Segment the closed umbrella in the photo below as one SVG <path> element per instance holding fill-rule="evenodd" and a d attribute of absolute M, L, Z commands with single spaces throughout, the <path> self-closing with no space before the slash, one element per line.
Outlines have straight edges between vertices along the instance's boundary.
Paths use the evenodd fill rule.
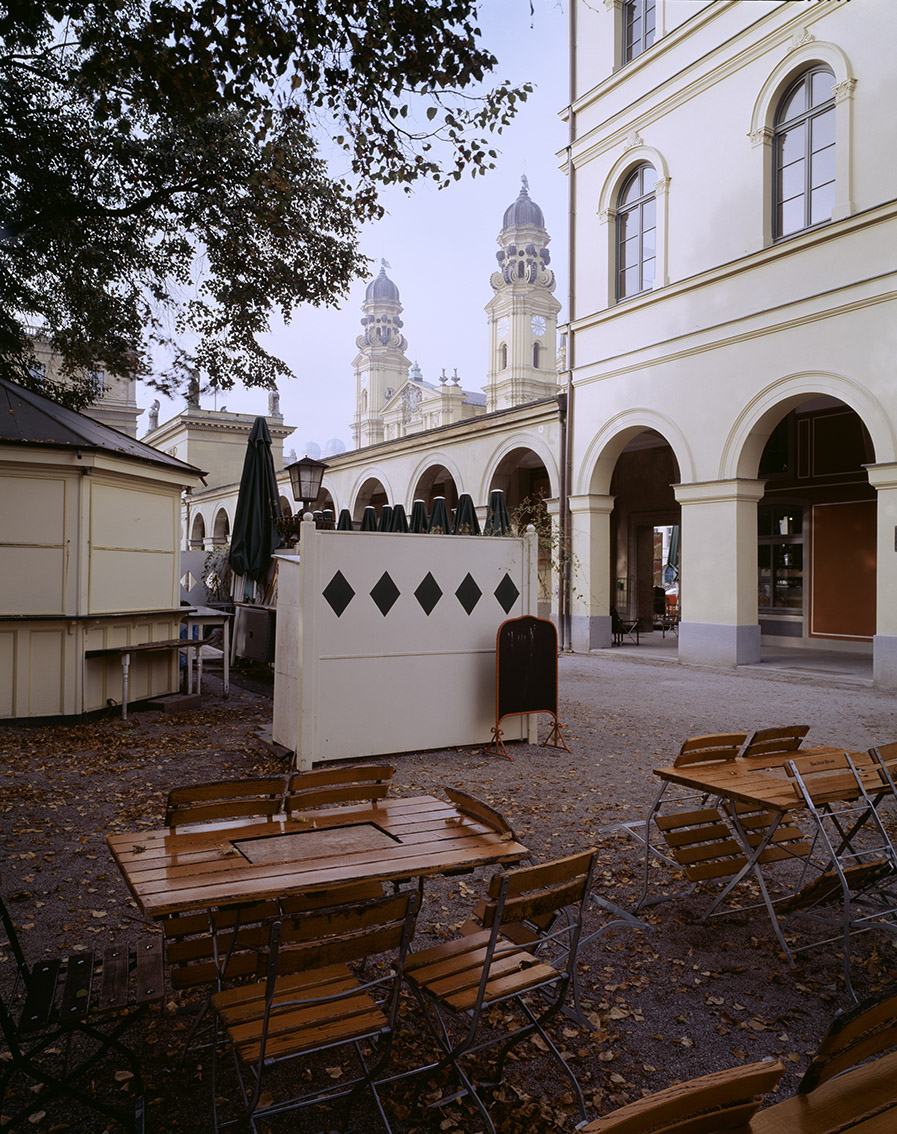
<path fill-rule="evenodd" d="M 351 514 L 347 508 L 342 508 L 337 524 L 337 530 L 342 531 L 353 531 L 354 527 L 351 516 Z"/>
<path fill-rule="evenodd" d="M 409 527 L 408 519 L 403 505 L 400 503 L 393 505 L 392 516 L 392 531 L 400 533 L 409 533 Z"/>
<path fill-rule="evenodd" d="M 409 526 L 411 533 L 420 534 L 427 533 L 429 525 L 425 504 L 423 500 L 417 499 L 413 503 Z"/>
<path fill-rule="evenodd" d="M 360 529 L 362 531 L 377 531 L 377 521 L 376 512 L 373 506 L 369 505 L 364 508 Z"/>
<path fill-rule="evenodd" d="M 455 513 L 454 524 L 454 534 L 463 534 L 480 535 L 480 528 L 472 498 L 469 493 L 462 493 L 459 497 L 458 506 Z"/>
<path fill-rule="evenodd" d="M 335 526 L 334 510 L 330 509 L 323 509 L 323 528 L 326 530 L 333 530 Z"/>
<path fill-rule="evenodd" d="M 509 534 L 511 527 L 510 517 L 502 490 L 493 490 L 490 495 L 486 519 L 484 527 L 484 534 L 489 535 L 504 536 Z"/>
<path fill-rule="evenodd" d="M 392 532 L 392 519 L 393 511 L 392 507 L 387 504 L 382 506 L 379 518 L 377 530 L 381 532 Z"/>
<path fill-rule="evenodd" d="M 430 534 L 451 534 L 452 529 L 447 508 L 445 497 L 439 496 L 434 499 L 429 521 L 429 530 Z"/>
<path fill-rule="evenodd" d="M 273 553 L 282 543 L 274 522 L 281 517 L 279 493 L 271 450 L 271 439 L 266 419 L 260 416 L 255 419 L 248 440 L 237 502 L 231 541 L 230 564 L 235 574 L 249 577 L 263 586 L 267 581 Z"/>

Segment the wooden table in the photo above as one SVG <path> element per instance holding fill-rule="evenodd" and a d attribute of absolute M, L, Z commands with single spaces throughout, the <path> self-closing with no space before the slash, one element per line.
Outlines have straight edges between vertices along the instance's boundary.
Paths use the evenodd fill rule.
<path fill-rule="evenodd" d="M 897 1051 L 827 1081 L 809 1095 L 797 1095 L 759 1111 L 752 1119 L 747 1129 L 750 1134 L 865 1134 L 893 1134 L 897 1129 Z"/>
<path fill-rule="evenodd" d="M 106 842 L 142 912 L 150 917 L 259 899 L 283 897 L 341 883 L 375 879 L 396 880 L 467 871 L 485 865 L 514 864 L 530 856 L 527 848 L 508 835 L 502 835 L 458 811 L 452 804 L 430 796 L 392 797 L 372 804 L 309 811 L 291 818 L 251 819 L 110 835 Z"/>

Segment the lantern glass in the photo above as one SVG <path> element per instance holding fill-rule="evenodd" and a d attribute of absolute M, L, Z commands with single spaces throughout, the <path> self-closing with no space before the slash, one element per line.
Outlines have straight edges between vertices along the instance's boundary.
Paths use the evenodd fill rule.
<path fill-rule="evenodd" d="M 324 463 L 307 456 L 287 466 L 294 498 L 298 502 L 310 506 L 315 502 L 320 492 L 324 472 L 328 466 Z"/>

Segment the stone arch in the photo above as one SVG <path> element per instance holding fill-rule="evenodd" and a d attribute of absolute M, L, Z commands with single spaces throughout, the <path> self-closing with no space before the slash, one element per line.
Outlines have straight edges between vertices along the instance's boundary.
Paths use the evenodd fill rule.
<path fill-rule="evenodd" d="M 290 502 L 286 496 L 280 495 L 279 500 L 281 509 L 281 513 L 284 518 L 291 518 L 293 513 L 292 507 Z"/>
<path fill-rule="evenodd" d="M 859 416 L 870 435 L 877 463 L 893 462 L 897 457 L 897 438 L 887 414 L 879 401 L 864 387 L 848 377 L 832 373 L 807 371 L 771 382 L 744 407 L 726 438 L 720 461 L 719 479 L 741 478 L 752 479 L 756 477 L 764 447 L 774 427 L 782 416 L 804 401 L 817 396 L 829 396 L 843 402 Z"/>
<path fill-rule="evenodd" d="M 652 430 L 660 434 L 670 445 L 679 467 L 680 480 L 684 483 L 695 481 L 695 466 L 691 448 L 682 430 L 667 416 L 646 408 L 634 408 L 623 412 L 608 420 L 595 436 L 585 452 L 573 493 L 607 495 L 618 457 L 629 442 L 643 430 Z"/>
<path fill-rule="evenodd" d="M 215 545 L 221 545 L 229 542 L 231 528 L 230 519 L 225 508 L 222 506 L 217 509 L 214 521 L 212 538 Z"/>
<path fill-rule="evenodd" d="M 351 510 L 353 521 L 357 523 L 361 520 L 365 508 L 370 505 L 382 507 L 386 503 L 390 503 L 392 499 L 386 478 L 378 475 L 374 470 L 368 470 L 367 475 L 363 475 L 352 494 L 354 502 Z"/>
<path fill-rule="evenodd" d="M 190 537 L 190 548 L 194 550 L 203 550 L 206 532 L 205 521 L 201 512 L 197 512 L 193 519 Z"/>
<path fill-rule="evenodd" d="M 496 475 L 503 461 L 515 450 L 526 449 L 531 451 L 537 456 L 548 473 L 552 498 L 556 498 L 560 495 L 559 472 L 555 456 L 548 444 L 537 434 L 520 432 L 505 438 L 489 460 L 480 485 L 475 503 L 488 504 L 489 493 Z"/>
<path fill-rule="evenodd" d="M 406 508 L 410 507 L 418 494 L 418 488 L 430 470 L 437 468 L 444 468 L 450 476 L 459 494 L 466 490 L 460 468 L 454 458 L 444 450 L 431 450 L 423 456 L 413 470 L 408 481 L 408 490 L 410 499 L 406 501 Z"/>
<path fill-rule="evenodd" d="M 760 131 L 772 128 L 774 116 L 780 100 L 788 86 L 803 72 L 815 64 L 823 64 L 831 69 L 835 77 L 834 87 L 855 78 L 849 60 L 841 48 L 831 43 L 811 40 L 793 50 L 771 71 L 760 90 L 753 108 L 749 133 L 752 138 Z"/>
<path fill-rule="evenodd" d="M 358 472 L 347 495 L 347 500 L 353 502 L 344 506 L 348 506 L 354 515 L 359 497 L 369 481 L 375 481 L 379 483 L 382 491 L 387 497 L 389 502 L 393 503 L 393 489 L 386 471 L 380 466 L 366 466 Z M 338 495 L 333 491 L 333 487 L 328 478 L 325 478 L 324 483 L 336 501 Z"/>

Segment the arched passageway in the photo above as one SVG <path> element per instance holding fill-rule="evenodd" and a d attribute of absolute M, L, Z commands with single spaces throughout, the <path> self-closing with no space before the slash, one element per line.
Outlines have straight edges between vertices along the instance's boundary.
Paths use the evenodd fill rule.
<path fill-rule="evenodd" d="M 447 508 L 451 519 L 458 502 L 458 490 L 452 474 L 443 465 L 435 465 L 427 469 L 419 479 L 412 495 L 412 500 L 423 499 L 429 514 L 431 510 L 434 499 L 440 496 L 445 498 Z"/>
<path fill-rule="evenodd" d="M 225 508 L 220 508 L 216 515 L 214 524 L 213 535 L 213 543 L 216 545 L 222 545 L 228 543 L 230 536 L 230 522 Z"/>
<path fill-rule="evenodd" d="M 757 477 L 766 484 L 757 508 L 758 527 L 757 568 L 758 619 L 763 640 L 787 642 L 797 639 L 821 639 L 827 641 L 871 641 L 876 631 L 877 499 L 864 465 L 875 462 L 872 440 L 858 413 L 831 395 L 808 398 L 782 415 L 773 425 L 757 467 Z"/>
<path fill-rule="evenodd" d="M 389 503 L 386 491 L 380 480 L 372 477 L 366 480 L 362 485 L 356 498 L 352 513 L 353 520 L 356 525 L 360 523 L 363 514 L 366 507 L 373 506 L 377 512 L 378 518 L 381 509 L 385 504 Z M 328 506 L 332 507 L 332 503 Z"/>
<path fill-rule="evenodd" d="M 202 514 L 197 512 L 193 519 L 190 538 L 190 550 L 201 550 L 204 548 L 205 534 L 205 523 Z"/>
<path fill-rule="evenodd" d="M 651 632 L 656 616 L 668 606 L 677 607 L 680 587 L 679 558 L 680 507 L 676 500 L 673 487 L 679 480 L 679 468 L 672 448 L 660 433 L 647 428 L 632 437 L 618 456 L 610 484 L 610 494 L 614 500 L 610 526 L 610 585 L 611 605 L 622 617 L 639 620 L 640 632 Z"/>

